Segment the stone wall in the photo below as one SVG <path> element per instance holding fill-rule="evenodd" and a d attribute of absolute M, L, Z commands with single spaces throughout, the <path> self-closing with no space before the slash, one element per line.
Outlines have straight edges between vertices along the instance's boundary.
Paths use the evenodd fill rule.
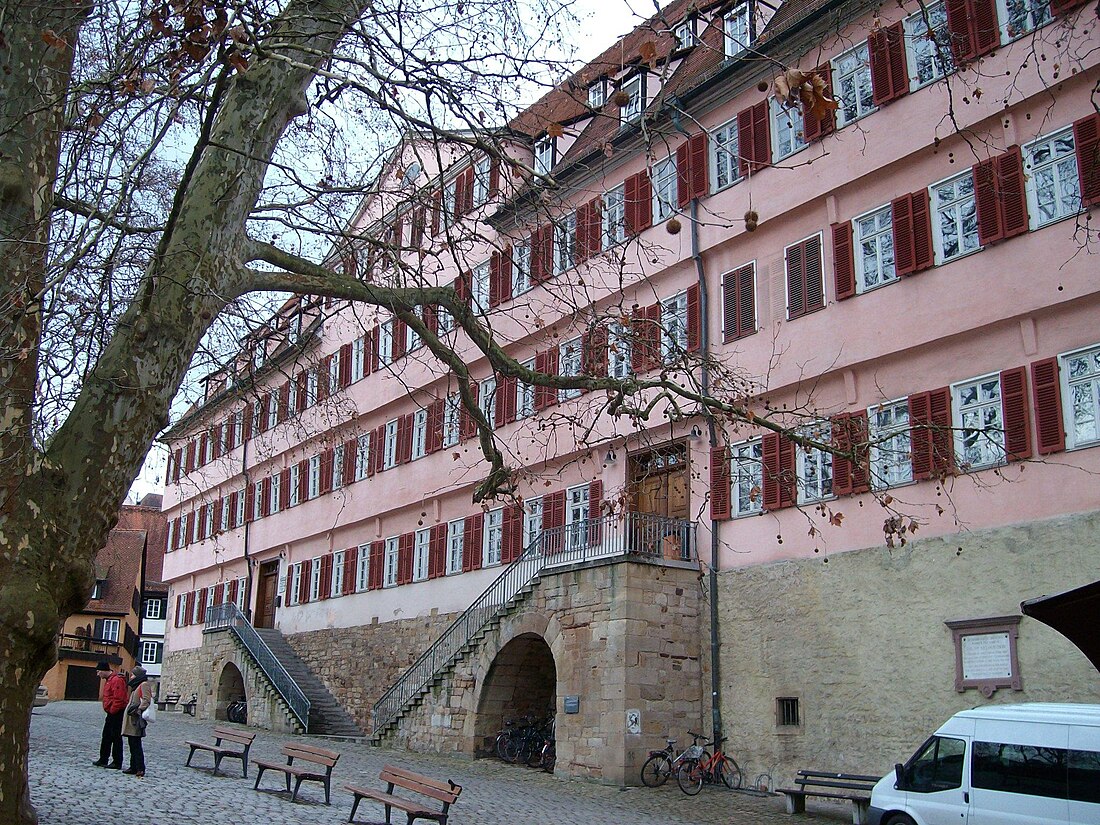
<path fill-rule="evenodd" d="M 767 773 L 774 784 L 790 780 L 799 768 L 881 774 L 908 757 L 933 730 L 958 710 L 988 702 L 1053 701 L 1100 702 L 1100 678 L 1084 656 L 1059 633 L 1026 616 L 1019 624 L 1018 651 L 1023 690 L 999 689 L 988 701 L 977 689 L 955 692 L 955 646 L 947 620 L 1019 615 L 1021 601 L 1070 589 L 1100 578 L 1100 512 L 912 542 L 902 549 L 873 548 L 831 556 L 734 570 L 720 574 L 721 663 L 722 707 L 729 748 L 750 780 Z M 794 729 L 777 726 L 776 697 L 798 697 L 803 723 Z"/>

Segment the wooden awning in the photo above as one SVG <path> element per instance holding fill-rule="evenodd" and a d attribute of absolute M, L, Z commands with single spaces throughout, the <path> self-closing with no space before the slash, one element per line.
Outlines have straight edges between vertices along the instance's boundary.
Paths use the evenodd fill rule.
<path fill-rule="evenodd" d="M 1061 633 L 1081 650 L 1100 672 L 1100 580 L 1056 595 L 1039 597 L 1022 602 L 1021 607 L 1023 613 L 1044 623 Z"/>

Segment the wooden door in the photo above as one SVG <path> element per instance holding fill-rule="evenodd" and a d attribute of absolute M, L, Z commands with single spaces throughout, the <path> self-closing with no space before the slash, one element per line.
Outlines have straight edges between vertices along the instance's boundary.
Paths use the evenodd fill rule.
<path fill-rule="evenodd" d="M 259 577 L 256 613 L 254 627 L 273 628 L 275 619 L 279 566 L 279 561 L 272 561 L 261 564 Z"/>
<path fill-rule="evenodd" d="M 686 445 L 679 444 L 631 457 L 630 472 L 631 511 L 642 515 L 633 520 L 633 549 L 638 552 L 679 558 L 684 544 L 682 532 L 664 520 L 688 521 L 690 517 L 689 481 Z"/>

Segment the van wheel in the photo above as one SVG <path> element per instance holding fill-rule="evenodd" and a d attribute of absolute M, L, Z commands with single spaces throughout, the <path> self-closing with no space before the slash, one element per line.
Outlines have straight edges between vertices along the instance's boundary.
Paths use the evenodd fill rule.
<path fill-rule="evenodd" d="M 884 821 L 884 825 L 915 825 L 914 819 L 903 813 L 897 813 L 890 816 Z"/>

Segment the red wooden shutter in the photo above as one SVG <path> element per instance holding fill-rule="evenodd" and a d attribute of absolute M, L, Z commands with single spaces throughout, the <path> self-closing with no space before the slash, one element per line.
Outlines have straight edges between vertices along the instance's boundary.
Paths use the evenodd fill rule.
<path fill-rule="evenodd" d="M 523 526 L 524 522 L 524 510 L 521 504 L 515 503 L 508 506 L 505 516 L 505 529 L 506 541 L 510 542 L 511 554 L 505 561 L 510 563 L 522 556 L 525 551 Z"/>
<path fill-rule="evenodd" d="M 447 524 L 437 524 L 430 527 L 429 543 L 428 578 L 437 578 L 444 575 L 446 570 L 445 564 L 446 554 L 446 540 Z"/>
<path fill-rule="evenodd" d="M 355 481 L 355 473 L 358 445 L 357 438 L 352 438 L 343 443 L 342 471 L 343 483 L 346 487 Z"/>
<path fill-rule="evenodd" d="M 1087 208 L 1100 203 L 1100 113 L 1094 113 L 1073 123 L 1073 127 L 1082 205 Z"/>
<path fill-rule="evenodd" d="M 205 586 L 197 591 L 197 609 L 198 607 L 196 623 L 204 623 L 207 609 L 207 593 L 210 588 Z"/>
<path fill-rule="evenodd" d="M 763 494 L 762 502 L 764 510 L 771 511 L 791 506 L 796 502 L 795 445 L 775 432 L 763 435 L 762 444 L 762 472 Z"/>
<path fill-rule="evenodd" d="M 563 489 L 543 497 L 543 532 L 542 549 L 544 554 L 554 554 L 559 553 L 564 549 L 563 538 L 563 529 L 565 523 L 566 493 Z"/>
<path fill-rule="evenodd" d="M 503 393 L 498 399 L 497 403 L 504 411 L 504 423 L 510 423 L 515 421 L 517 416 L 517 398 L 518 378 L 514 376 L 503 377 Z"/>
<path fill-rule="evenodd" d="M 586 260 L 590 257 L 589 242 L 590 211 L 594 202 L 587 202 L 576 208 L 574 227 L 574 246 L 576 263 L 579 264 Z"/>
<path fill-rule="evenodd" d="M 979 57 L 989 53 L 1000 45 L 1000 28 L 998 14 L 995 0 L 968 0 L 968 20 L 976 54 Z"/>
<path fill-rule="evenodd" d="M 930 215 L 929 198 L 927 190 L 921 190 L 910 195 L 911 215 L 911 225 L 913 256 L 913 272 L 919 272 L 934 266 L 934 251 Z"/>
<path fill-rule="evenodd" d="M 820 236 L 815 236 L 789 248 L 787 252 L 788 318 L 793 319 L 823 308 L 824 304 L 821 257 L 821 243 Z"/>
<path fill-rule="evenodd" d="M 410 463 L 412 455 L 413 414 L 407 414 L 399 417 L 398 422 L 398 431 L 396 461 L 399 464 Z"/>
<path fill-rule="evenodd" d="M 464 527 L 463 550 L 463 573 L 482 568 L 482 556 L 483 514 L 479 512 L 465 518 Z"/>
<path fill-rule="evenodd" d="M 642 171 L 626 179 L 624 190 L 624 215 L 627 234 L 638 234 L 652 225 L 652 194 L 651 183 L 647 169 Z"/>
<path fill-rule="evenodd" d="M 460 424 L 459 431 L 461 440 L 471 439 L 477 435 L 477 425 L 475 420 L 469 409 L 463 404 L 460 409 Z M 472 382 L 469 385 L 475 404 L 477 403 L 479 387 L 476 383 Z"/>
<path fill-rule="evenodd" d="M 344 550 L 344 564 L 340 595 L 347 595 L 355 592 L 357 580 L 358 555 L 359 551 L 358 547 L 354 546 Z"/>
<path fill-rule="evenodd" d="M 899 22 L 874 32 L 868 37 L 873 103 L 877 106 L 884 105 L 908 93 L 908 70 L 906 61 L 905 38 L 903 23 Z"/>
<path fill-rule="evenodd" d="M 397 585 L 409 584 L 412 580 L 413 568 L 413 555 L 414 533 L 408 532 L 400 536 L 398 542 L 398 552 Z"/>
<path fill-rule="evenodd" d="M 955 466 L 954 443 L 954 435 L 952 427 L 951 400 L 950 388 L 945 387 L 929 393 L 930 414 L 933 427 L 932 434 L 932 449 L 933 469 L 936 473 L 950 470 Z"/>
<path fill-rule="evenodd" d="M 319 493 L 323 495 L 331 492 L 333 488 L 334 454 L 334 449 L 330 447 L 322 452 L 320 466 L 320 474 Z"/>
<path fill-rule="evenodd" d="M 828 109 L 822 117 L 818 118 L 814 117 L 811 106 L 804 102 L 802 104 L 804 127 L 804 137 L 807 143 L 817 140 L 835 131 L 836 116 L 834 110 Z M 831 85 L 831 64 L 824 64 L 813 71 L 825 81 L 825 94 L 830 98 L 834 97 Z"/>
<path fill-rule="evenodd" d="M 500 190 L 500 162 L 498 158 L 493 158 L 490 163 L 489 186 L 488 194 L 490 198 L 494 197 Z"/>
<path fill-rule="evenodd" d="M 599 325 L 587 330 L 582 339 L 582 373 L 596 377 L 606 377 L 608 366 L 608 332 L 606 327 Z"/>
<path fill-rule="evenodd" d="M 833 455 L 833 491 L 837 496 L 865 492 L 869 489 L 869 466 L 868 421 L 866 411 L 837 415 L 832 420 L 832 443 L 839 451 L 854 452 L 854 459 Z"/>
<path fill-rule="evenodd" d="M 453 182 L 454 192 L 453 215 L 457 218 L 462 216 L 465 211 L 466 194 L 465 187 L 466 184 L 464 172 L 456 176 Z"/>
<path fill-rule="evenodd" d="M 350 385 L 352 372 L 352 353 L 353 347 L 351 342 L 341 345 L 339 362 L 340 366 L 339 375 L 339 388 L 343 389 Z"/>
<path fill-rule="evenodd" d="M 1005 238 L 1009 238 L 1028 232 L 1029 225 L 1022 157 L 1020 146 L 1013 146 L 995 159 L 998 185 L 998 200 L 1001 213 L 1001 222 Z"/>
<path fill-rule="evenodd" d="M 893 235 L 895 258 L 895 271 L 899 276 L 912 274 L 931 267 L 934 262 L 934 252 L 932 242 L 928 197 L 926 189 L 897 198 L 891 202 Z"/>
<path fill-rule="evenodd" d="M 437 188 L 432 195 L 431 204 L 431 232 L 433 236 L 439 233 L 441 221 L 442 203 L 442 190 Z"/>
<path fill-rule="evenodd" d="M 309 464 L 308 459 L 304 459 L 298 462 L 299 471 L 298 476 L 298 497 L 299 503 L 303 503 L 307 500 L 308 492 L 308 486 Z"/>
<path fill-rule="evenodd" d="M 474 208 L 474 185 L 475 171 L 472 165 L 464 173 L 465 184 L 464 197 L 462 204 L 462 214 L 469 213 Z"/>
<path fill-rule="evenodd" d="M 234 579 L 229 583 L 228 596 L 227 601 L 231 603 L 236 603 L 237 601 L 240 589 L 240 579 Z"/>
<path fill-rule="evenodd" d="M 530 244 L 530 275 L 532 282 L 537 283 L 542 282 L 550 278 L 554 273 L 553 260 L 553 226 L 548 224 L 539 228 L 531 235 Z"/>
<path fill-rule="evenodd" d="M 972 167 L 979 244 L 984 246 L 1003 239 L 1004 235 L 997 182 L 996 162 L 992 159 L 979 162 Z"/>
<path fill-rule="evenodd" d="M 843 300 L 854 296 L 856 292 L 855 269 L 851 221 L 831 225 L 834 256 L 834 268 L 836 300 Z"/>
<path fill-rule="evenodd" d="M 385 543 L 383 540 L 376 540 L 370 544 L 368 574 L 368 589 L 372 590 L 381 589 L 383 582 Z"/>
<path fill-rule="evenodd" d="M 439 451 L 442 447 L 443 409 L 444 399 L 436 399 L 428 406 L 426 452 L 431 453 Z"/>
<path fill-rule="evenodd" d="M 755 267 L 752 263 L 723 274 L 723 320 L 724 340 L 727 342 L 756 333 L 754 282 Z"/>
<path fill-rule="evenodd" d="M 696 352 L 701 348 L 702 328 L 700 289 L 698 284 L 692 284 L 686 289 L 687 307 L 687 351 Z"/>
<path fill-rule="evenodd" d="M 203 466 L 206 462 L 206 457 L 208 453 L 208 449 L 209 437 L 208 433 L 205 432 L 200 435 L 197 456 L 197 462 L 198 466 Z"/>
<path fill-rule="evenodd" d="M 727 448 L 723 446 L 711 448 L 710 453 L 710 516 L 712 520 L 725 520 L 731 518 L 732 513 L 731 496 L 731 471 L 730 460 Z"/>
<path fill-rule="evenodd" d="M 290 468 L 286 467 L 280 472 L 279 505 L 281 510 L 285 510 L 289 508 L 290 504 Z"/>
<path fill-rule="evenodd" d="M 225 599 L 225 585 L 220 582 L 212 588 L 214 593 L 212 606 L 219 606 L 223 604 Z"/>
<path fill-rule="evenodd" d="M 1036 419 L 1037 449 L 1038 455 L 1048 455 L 1065 449 L 1065 439 L 1058 358 L 1049 358 L 1031 363 L 1032 385 Z"/>
<path fill-rule="evenodd" d="M 501 303 L 501 252 L 495 251 L 490 255 L 489 270 L 489 307 L 495 307 Z"/>
<path fill-rule="evenodd" d="M 708 190 L 707 177 L 708 168 L 707 147 L 707 133 L 701 132 L 692 136 L 677 148 L 676 155 L 677 185 L 677 199 L 679 208 L 686 208 L 692 199 L 705 196 Z"/>
<path fill-rule="evenodd" d="M 245 522 L 251 522 L 254 520 L 255 508 L 254 504 L 255 498 L 255 485 L 250 483 L 246 486 L 245 495 Z"/>
<path fill-rule="evenodd" d="M 590 481 L 589 488 L 588 521 L 588 534 L 587 539 L 589 547 L 598 547 L 602 542 L 602 504 L 603 482 L 599 479 Z"/>
<path fill-rule="evenodd" d="M 537 353 L 535 360 L 535 371 L 542 374 L 554 376 L 558 375 L 558 348 L 553 348 L 549 350 Z M 535 385 L 534 410 L 541 410 L 556 404 L 558 397 L 557 389 L 551 386 Z"/>
<path fill-rule="evenodd" d="M 309 588 L 311 568 L 312 564 L 311 560 L 305 560 L 300 564 L 299 573 L 299 603 L 303 604 L 310 601 L 310 593 Z"/>
<path fill-rule="evenodd" d="M 739 160 L 739 175 L 743 177 L 768 165 L 770 161 L 770 143 L 769 138 L 770 128 L 768 112 L 769 103 L 765 100 L 737 114 L 740 159 Z"/>
<path fill-rule="evenodd" d="M 307 398 L 308 376 L 306 371 L 300 371 L 294 379 L 297 384 L 297 392 L 295 402 L 295 411 L 299 413 L 303 412 L 306 408 L 307 402 Z"/>
<path fill-rule="evenodd" d="M 1004 441 L 1007 461 L 1023 460 L 1032 456 L 1029 398 L 1027 387 L 1027 368 L 1022 366 L 1001 372 L 1000 377 L 1002 410 L 1004 430 Z"/>
<path fill-rule="evenodd" d="M 911 395 L 909 399 L 909 415 L 911 428 L 911 447 L 914 479 L 928 479 L 954 466 L 954 454 L 949 387 L 933 391 Z"/>
<path fill-rule="evenodd" d="M 327 553 L 321 557 L 320 569 L 321 569 L 320 577 L 319 598 L 322 600 L 328 600 L 332 595 L 332 574 L 334 558 L 334 553 Z"/>

